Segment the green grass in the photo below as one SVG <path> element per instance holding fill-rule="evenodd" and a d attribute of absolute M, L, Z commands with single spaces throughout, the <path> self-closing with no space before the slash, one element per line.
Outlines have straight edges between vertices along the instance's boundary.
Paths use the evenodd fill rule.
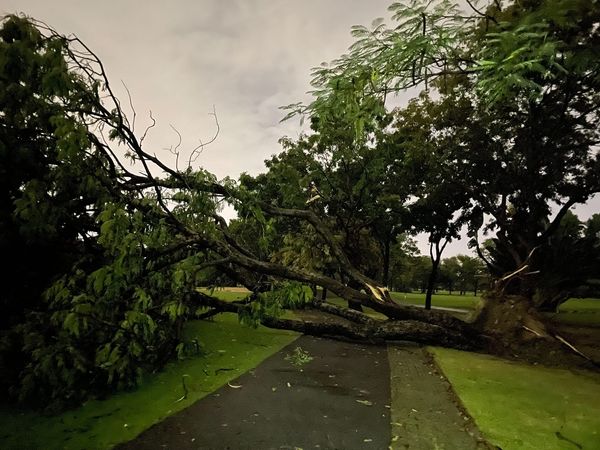
<path fill-rule="evenodd" d="M 434 294 L 432 297 L 432 306 L 451 308 L 464 309 L 472 310 L 476 307 L 480 300 L 480 296 L 453 294 Z M 410 304 L 425 305 L 425 294 L 419 293 L 413 293 L 391 292 L 392 298 L 402 304 Z"/>
<path fill-rule="evenodd" d="M 575 298 L 569 300 L 561 305 L 557 314 L 547 314 L 554 321 L 566 325 L 592 327 L 600 327 L 600 299 L 586 298 Z"/>
<path fill-rule="evenodd" d="M 439 293 L 433 295 L 432 300 L 433 306 L 470 310 L 475 309 L 481 300 L 481 296 L 467 295 L 459 295 L 456 291 L 453 294 L 443 293 L 448 291 L 438 291 Z M 600 313 L 600 299 L 588 298 L 575 298 L 569 300 L 560 306 L 560 313 Z M 416 292 L 405 293 L 403 292 L 391 292 L 392 298 L 401 304 L 421 305 L 425 305 L 425 294 Z M 213 290 L 213 294 L 219 298 L 231 301 L 243 299 L 247 296 L 247 292 L 232 292 L 227 288 Z M 329 293 L 327 300 L 332 303 L 341 306 L 346 306 L 347 302 L 333 294 Z M 382 316 L 366 307 L 367 313 L 376 317 Z M 202 292 L 210 293 L 205 289 L 201 289 Z"/>
<path fill-rule="evenodd" d="M 433 294 L 432 301 L 433 306 L 471 310 L 475 308 L 480 300 L 479 296 L 468 295 L 448 294 Z M 401 304 L 414 305 L 425 305 L 425 294 L 417 293 L 391 292 L 392 298 Z M 347 302 L 344 300 L 334 295 L 329 294 L 326 301 L 342 306 L 346 306 Z M 368 307 L 367 312 L 371 311 Z"/>
<path fill-rule="evenodd" d="M 574 298 L 569 300 L 562 304 L 559 308 L 559 312 L 595 312 L 600 313 L 600 299 L 588 298 Z"/>
<path fill-rule="evenodd" d="M 546 368 L 515 363 L 484 355 L 439 348 L 430 349 L 465 406 L 487 438 L 504 450 L 574 449 L 578 447 L 563 439 L 570 439 L 586 449 L 598 448 L 600 441 L 600 376 L 592 373 L 574 373 L 567 370 Z"/>
<path fill-rule="evenodd" d="M 550 315 L 549 316 L 552 320 L 561 324 L 566 325 L 584 327 L 591 327 L 596 328 L 600 327 L 600 313 L 594 312 L 589 313 L 581 312 L 576 312 L 571 314 L 567 313 L 562 313 Z"/>
<path fill-rule="evenodd" d="M 562 324 L 595 327 L 600 327 L 600 299 L 587 298 L 585 299 L 571 299 L 561 305 L 559 313 L 550 315 L 552 319 Z M 456 294 L 434 294 L 432 298 L 432 303 L 434 307 L 443 307 L 471 311 L 475 309 L 482 297 L 470 295 L 461 295 Z M 415 293 L 391 292 L 392 298 L 400 304 L 415 305 L 424 305 L 425 301 L 425 294 L 419 293 Z M 329 295 L 327 301 L 340 306 L 346 306 L 347 302 L 339 297 L 333 295 Z M 386 319 L 384 315 L 374 311 L 369 308 L 364 308 L 365 313 L 373 318 Z M 456 316 L 461 318 L 465 316 L 461 315 Z"/>
<path fill-rule="evenodd" d="M 552 319 L 562 324 L 583 326 L 600 327 L 600 299 L 587 298 L 581 299 L 574 298 L 569 300 L 560 306 L 559 313 L 551 315 Z M 471 310 L 475 309 L 478 304 L 481 300 L 480 296 L 466 295 L 462 296 L 457 294 L 435 294 L 432 298 L 432 302 L 433 306 Z M 409 293 L 391 292 L 392 297 L 401 304 L 407 304 L 424 305 L 425 299 L 425 294 L 417 293 Z"/>
<path fill-rule="evenodd" d="M 461 296 L 459 295 L 437 294 L 432 297 L 432 305 L 441 307 L 462 309 L 466 312 L 475 308 L 481 297 L 477 297 L 470 295 Z M 391 297 L 400 304 L 411 305 L 425 305 L 425 294 L 415 293 L 411 293 L 391 292 Z M 347 306 L 347 301 L 330 294 L 327 298 L 327 302 L 343 307 Z M 364 313 L 371 317 L 383 320 L 388 318 L 383 314 L 375 311 L 367 307 L 363 307 Z M 459 317 L 464 317 L 464 313 L 451 313 Z"/>
<path fill-rule="evenodd" d="M 269 356 L 294 340 L 298 334 L 279 330 L 273 330 L 262 327 L 255 329 L 240 326 L 234 314 L 221 314 L 212 321 L 198 321 L 189 323 L 185 331 L 187 340 L 197 338 L 205 355 L 171 363 L 161 372 L 147 376 L 136 391 L 118 393 L 105 400 L 90 401 L 81 407 L 57 416 L 48 417 L 28 412 L 19 412 L 5 408 L 0 410 L 0 449 L 25 448 L 54 449 L 108 449 L 118 443 L 131 439 L 151 425 L 184 408 L 255 366 Z M 183 395 L 182 380 L 184 374 L 189 392 L 187 399 L 177 402 Z M 234 369 L 221 371 L 217 369 Z"/>

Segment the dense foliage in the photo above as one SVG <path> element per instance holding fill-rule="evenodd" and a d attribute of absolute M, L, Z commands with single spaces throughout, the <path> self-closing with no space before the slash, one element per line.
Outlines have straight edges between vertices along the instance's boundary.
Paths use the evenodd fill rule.
<path fill-rule="evenodd" d="M 120 121 L 119 112 L 108 112 L 99 99 L 108 86 L 85 72 L 92 67 L 83 66 L 73 71 L 71 41 L 25 19 L 10 17 L 4 20 L 0 36 L 0 156 L 1 184 L 0 247 L 8 263 L 3 267 L 1 369 L 3 387 L 22 401 L 55 407 L 74 404 L 91 395 L 108 392 L 114 388 L 132 386 L 145 368 L 152 370 L 166 361 L 178 343 L 182 318 L 193 312 L 183 301 L 184 295 L 197 284 L 194 274 L 187 269 L 201 256 L 180 249 L 164 219 L 153 215 L 158 209 L 156 196 L 149 192 L 128 190 L 119 180 L 114 160 L 102 138 L 103 126 Z M 186 194 L 185 201 L 210 209 L 215 207 L 205 195 Z M 187 212 L 173 211 L 185 220 L 192 220 Z M 113 138 L 120 139 L 117 126 L 110 130 Z"/>

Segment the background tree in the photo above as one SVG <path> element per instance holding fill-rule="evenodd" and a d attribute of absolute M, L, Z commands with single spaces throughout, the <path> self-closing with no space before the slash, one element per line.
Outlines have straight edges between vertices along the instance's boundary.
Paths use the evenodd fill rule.
<path fill-rule="evenodd" d="M 420 99 L 410 102 L 406 108 L 396 112 L 394 139 L 403 150 L 400 155 L 398 178 L 407 180 L 409 190 L 416 199 L 407 206 L 409 213 L 406 220 L 411 226 L 411 230 L 424 232 L 429 235 L 429 255 L 431 259 L 431 267 L 426 290 L 425 309 L 431 309 L 432 297 L 438 278 L 443 252 L 447 244 L 454 239 L 458 239 L 460 231 L 466 220 L 462 210 L 469 204 L 468 186 L 465 182 L 464 171 L 456 158 L 456 154 L 462 151 L 461 133 L 455 131 L 459 127 L 463 127 L 464 114 L 458 113 L 452 105 L 453 115 L 448 114 L 448 108 L 451 103 L 436 104 L 423 95 Z"/>
<path fill-rule="evenodd" d="M 464 255 L 457 255 L 457 259 L 459 260 L 461 268 L 461 275 L 459 280 L 460 286 L 460 294 L 464 295 L 467 290 L 472 290 L 475 297 L 478 293 L 479 286 L 483 284 L 482 281 L 486 276 L 487 272 L 485 265 L 481 259 Z"/>
<path fill-rule="evenodd" d="M 588 230 L 596 221 L 598 217 L 593 217 L 585 224 L 581 222 L 575 214 L 568 212 L 563 217 L 557 230 L 550 239 L 550 244 L 542 249 L 539 254 L 535 255 L 536 262 L 541 269 L 542 273 L 533 298 L 537 308 L 543 311 L 556 312 L 561 304 L 579 291 L 584 294 L 593 285 L 600 271 L 600 254 L 599 241 L 592 230 Z"/>
<path fill-rule="evenodd" d="M 390 289 L 397 291 L 408 292 L 420 283 L 416 280 L 415 282 L 419 255 L 419 251 L 416 245 L 416 241 L 405 232 L 397 237 L 396 242 L 392 245 L 390 263 L 390 277 L 389 281 Z M 428 268 L 425 272 L 429 273 Z"/>
<path fill-rule="evenodd" d="M 393 149 L 384 142 L 385 134 L 380 132 L 392 119 L 373 98 L 361 97 L 359 90 L 351 92 L 340 90 L 339 94 L 332 95 L 331 103 L 323 106 L 319 113 L 311 117 L 312 134 L 302 136 L 295 142 L 289 139 L 281 139 L 285 151 L 266 162 L 268 172 L 258 176 L 252 185 L 265 201 L 278 206 L 308 208 L 314 211 L 334 230 L 334 234 L 352 264 L 362 272 L 385 286 L 389 281 L 391 249 L 397 235 L 402 231 L 403 196 L 407 194 L 393 184 L 389 174 Z M 288 187 L 281 190 L 276 189 L 280 182 L 288 183 Z M 349 284 L 359 287 L 354 280 L 348 279 Z M 293 193 L 286 194 L 288 189 L 296 189 Z M 353 308 L 360 309 L 360 305 L 353 303 Z"/>
<path fill-rule="evenodd" d="M 461 263 L 455 255 L 454 257 L 446 258 L 442 261 L 440 271 L 440 283 L 446 288 L 450 295 L 456 289 L 463 286 L 463 277 Z"/>

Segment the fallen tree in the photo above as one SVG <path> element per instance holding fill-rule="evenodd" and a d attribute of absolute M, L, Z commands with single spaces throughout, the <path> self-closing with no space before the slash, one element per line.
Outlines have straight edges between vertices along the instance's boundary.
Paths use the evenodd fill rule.
<path fill-rule="evenodd" d="M 237 313 L 243 322 L 289 329 L 310 334 L 378 342 L 409 340 L 425 344 L 512 355 L 538 341 L 558 352 L 577 350 L 549 328 L 530 303 L 530 284 L 513 281 L 532 275 L 531 258 L 519 254 L 529 246 L 510 248 L 518 265 L 503 271 L 477 320 L 469 324 L 443 311 L 425 310 L 395 303 L 385 286 L 360 271 L 339 241 L 323 207 L 318 214 L 308 203 L 303 209 L 274 203 L 230 180 L 218 181 L 211 173 L 190 166 L 202 146 L 189 150 L 186 155 L 175 145 L 177 161 L 187 155 L 188 167 L 170 167 L 144 146 L 144 140 L 156 122 L 150 117 L 150 125 L 139 134 L 124 112 L 99 58 L 79 38 L 63 36 L 44 24 L 11 15 L 4 20 L 1 32 L 3 58 L 15 65 L 5 64 L 1 80 L 5 92 L 23 87 L 45 106 L 58 106 L 58 113 L 47 119 L 46 125 L 56 136 L 57 160 L 49 163 L 51 182 L 90 183 L 89 177 L 102 188 L 103 195 L 87 213 L 96 225 L 93 233 L 82 232 L 79 239 L 89 242 L 97 252 L 92 261 L 86 253 L 73 263 L 71 271 L 55 278 L 38 301 L 23 313 L 21 321 L 2 331 L 2 365 L 11 365 L 14 354 L 31 355 L 17 364 L 14 378 L 3 382 L 15 398 L 61 407 L 114 389 L 134 385 L 144 370 L 154 370 L 170 358 L 178 346 L 185 321 L 206 313 L 206 308 Z M 268 257 L 260 257 L 240 243 L 219 211 L 223 201 L 235 207 L 240 217 L 251 217 L 266 230 L 276 218 L 308 225 L 334 262 L 336 271 L 326 273 L 276 262 Z M 227 303 L 197 291 L 197 287 L 204 284 L 214 270 L 247 287 L 253 293 L 242 303 Z M 379 88 L 391 87 L 391 81 L 375 77 L 370 82 L 334 83 L 358 75 L 352 70 L 365 68 L 349 66 L 349 73 L 331 72 L 322 83 L 329 88 L 349 87 L 362 96 L 379 94 Z M 570 198 L 561 212 L 597 191 L 598 159 L 589 153 L 590 140 L 582 142 L 587 160 L 577 159 L 573 173 L 585 166 L 586 191 Z M 357 303 L 381 313 L 386 319 L 376 320 L 360 312 L 318 301 L 304 292 L 304 285 L 321 287 L 352 303 Z M 501 193 L 500 210 L 493 191 L 486 201 L 495 208 L 501 237 L 516 227 L 506 216 L 504 225 L 507 196 Z M 22 121 L 3 128 L 1 132 L 19 138 L 38 111 L 27 111 Z M 462 212 L 480 229 L 477 220 L 485 197 L 479 190 L 470 197 L 477 205 Z M 68 180 L 54 170 L 64 164 L 78 170 L 72 159 L 80 152 L 86 156 L 79 171 Z M 42 196 L 29 198 L 49 214 L 53 205 L 50 187 Z M 281 318 L 281 308 L 296 308 L 314 314 L 296 319 Z M 331 105 L 319 101 L 312 110 L 321 119 Z M 536 239 L 551 234 L 556 218 Z M 415 82 L 423 74 L 414 68 L 408 78 Z M 34 174 L 25 184 L 32 187 L 40 185 Z M 133 161 L 140 174 L 126 164 L 125 157 Z M 412 52 L 403 57 L 419 61 Z M 515 291 L 514 286 L 527 286 L 527 290 Z M 431 65 L 436 61 L 419 58 Z M 545 359 L 538 347 L 537 357 Z M 348 111 L 337 111 L 346 118 Z M 125 147 L 126 157 L 119 156 Z"/>

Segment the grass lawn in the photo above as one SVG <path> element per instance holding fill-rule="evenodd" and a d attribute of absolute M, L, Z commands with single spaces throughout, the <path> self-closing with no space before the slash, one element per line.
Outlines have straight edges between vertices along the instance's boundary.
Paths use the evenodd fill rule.
<path fill-rule="evenodd" d="M 204 288 L 197 289 L 204 294 L 212 295 L 222 300 L 229 301 L 235 301 L 243 299 L 249 295 L 249 291 L 243 289 L 233 288 L 218 288 L 211 291 L 211 290 Z"/>
<path fill-rule="evenodd" d="M 600 312 L 577 312 L 573 314 L 563 313 L 554 314 L 550 315 L 551 319 L 563 325 L 567 325 L 579 327 L 587 327 L 600 328 Z"/>
<path fill-rule="evenodd" d="M 600 327 L 600 299 L 584 298 L 586 299 L 571 299 L 564 303 L 557 314 L 548 314 L 554 320 L 562 324 L 593 327 Z M 460 309 L 467 311 L 473 311 L 481 300 L 480 296 L 452 294 L 433 294 L 432 303 L 434 307 L 442 307 Z M 413 293 L 391 292 L 392 298 L 401 304 L 416 305 L 424 305 L 425 301 L 425 294 L 412 292 Z M 330 294 L 327 298 L 328 302 L 341 306 L 346 306 L 348 302 L 338 297 Z M 387 318 L 382 314 L 374 311 L 369 308 L 364 308 L 364 312 L 368 315 L 372 317 L 385 320 Z M 462 314 L 457 317 L 464 318 Z"/>
<path fill-rule="evenodd" d="M 481 299 L 480 296 L 452 294 L 452 295 L 439 293 L 432 296 L 432 306 L 451 308 L 466 309 L 470 310 L 475 308 Z M 410 304 L 425 305 L 425 294 L 419 293 L 415 293 L 391 292 L 392 298 L 402 304 Z"/>
<path fill-rule="evenodd" d="M 600 313 L 600 299 L 590 298 L 573 298 L 562 304 L 559 308 L 559 312 L 595 312 Z"/>
<path fill-rule="evenodd" d="M 162 372 L 147 376 L 136 391 L 118 393 L 105 400 L 90 401 L 81 407 L 53 417 L 48 417 L 28 412 L 21 413 L 14 410 L 0 409 L 0 449 L 30 448 L 51 449 L 108 449 L 118 443 L 131 439 L 151 425 L 188 406 L 248 370 L 256 366 L 263 360 L 294 340 L 298 335 L 294 333 L 264 328 L 254 329 L 240 326 L 235 315 L 227 313 L 215 317 L 214 321 L 198 321 L 189 323 L 186 329 L 186 340 L 197 338 L 204 355 L 170 363 Z M 183 395 L 182 378 L 184 374 L 189 393 L 186 400 L 176 402 Z"/>
<path fill-rule="evenodd" d="M 463 309 L 469 310 L 474 309 L 480 300 L 480 296 L 451 294 L 433 294 L 432 301 L 433 306 Z M 414 305 L 425 305 L 425 294 L 417 293 L 391 292 L 392 298 L 401 304 Z M 341 306 L 346 306 L 348 302 L 332 294 L 328 294 L 327 301 Z M 372 310 L 366 308 L 367 314 Z M 373 311 L 374 314 L 378 314 Z"/>
<path fill-rule="evenodd" d="M 562 304 L 559 308 L 559 312 L 554 314 L 550 313 L 548 315 L 552 320 L 564 325 L 580 326 L 585 327 L 600 327 L 600 299 L 586 298 L 573 298 Z"/>
<path fill-rule="evenodd" d="M 574 298 L 569 300 L 561 305 L 557 314 L 548 314 L 552 319 L 562 324 L 570 325 L 594 327 L 600 327 L 600 299 L 588 298 Z M 434 294 L 432 300 L 433 306 L 471 310 L 475 308 L 481 300 L 480 296 L 451 294 Z M 392 297 L 401 304 L 407 304 L 424 305 L 425 299 L 425 294 L 417 293 L 411 293 L 391 292 Z"/>
<path fill-rule="evenodd" d="M 433 354 L 465 406 L 487 438 L 504 450 L 573 449 L 582 448 L 587 449 L 600 448 L 600 375 L 591 373 L 574 373 L 567 370 L 546 368 L 511 362 L 485 355 L 438 348 L 432 348 Z"/>

